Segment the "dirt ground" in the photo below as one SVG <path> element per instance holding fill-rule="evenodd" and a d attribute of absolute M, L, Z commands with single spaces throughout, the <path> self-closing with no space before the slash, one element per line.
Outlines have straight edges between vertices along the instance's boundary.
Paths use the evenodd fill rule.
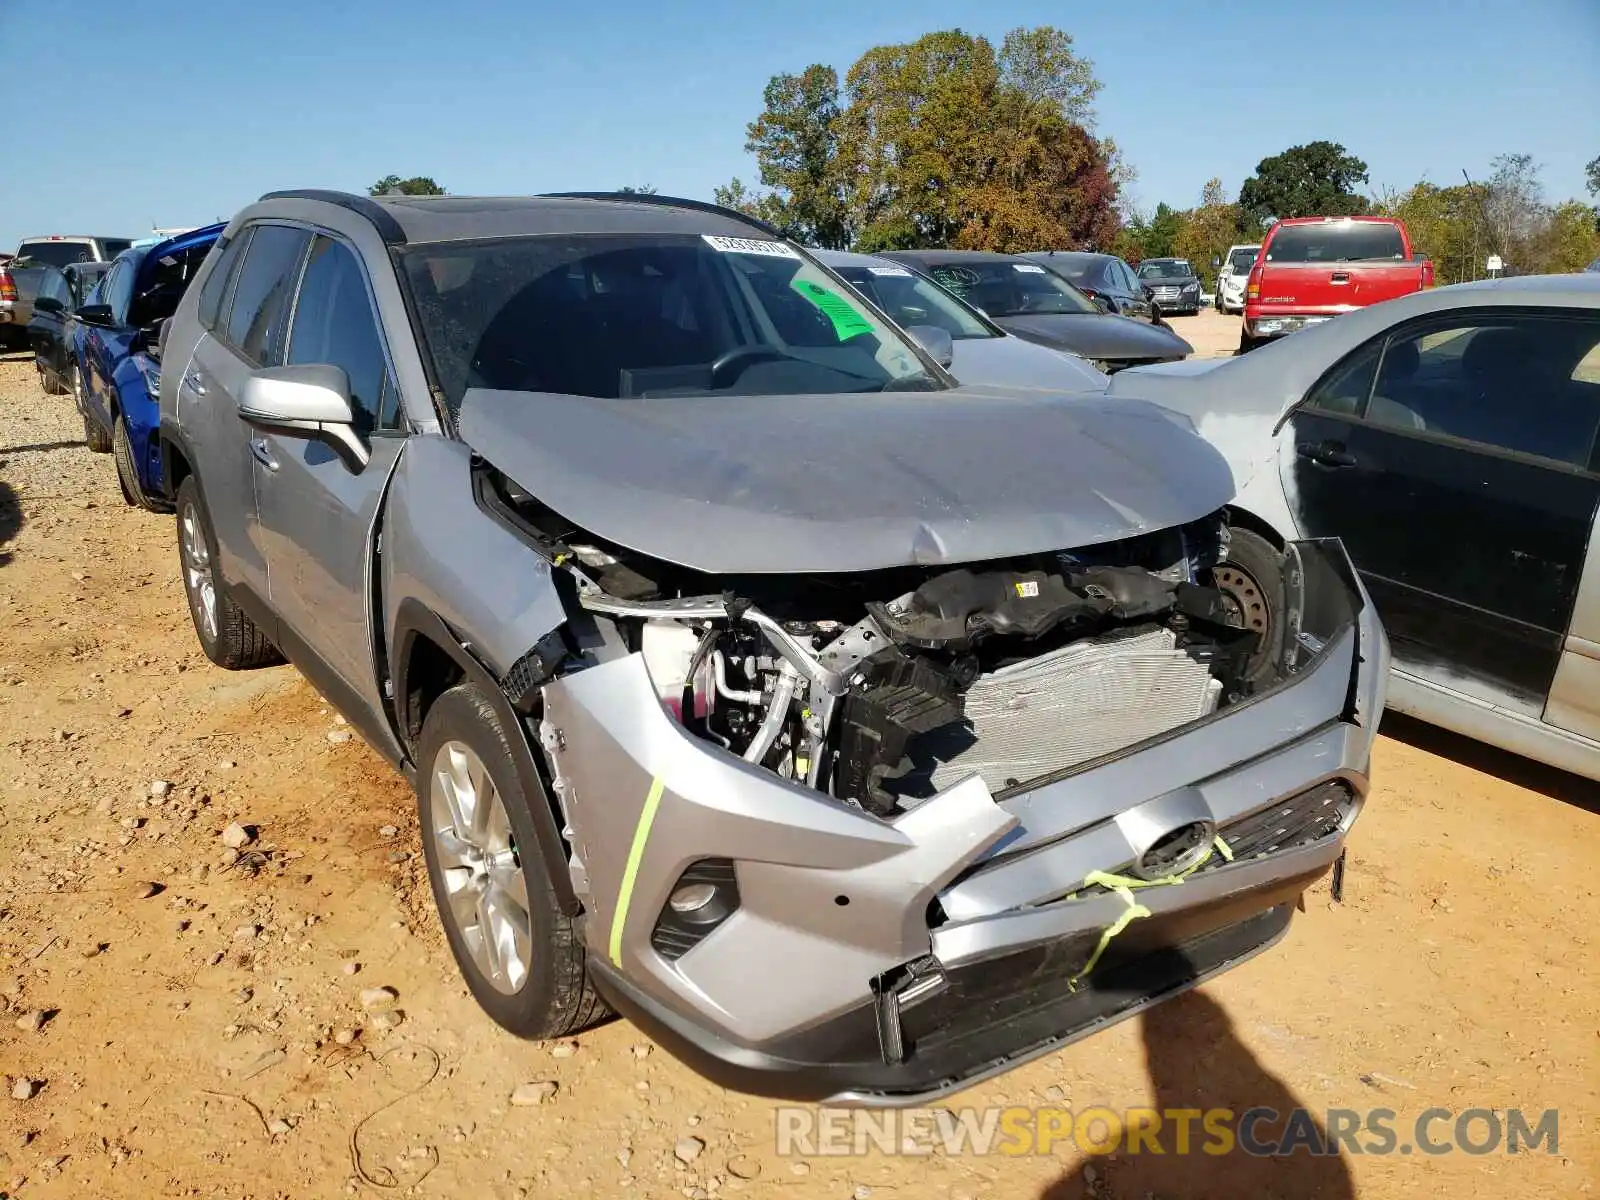
<path fill-rule="evenodd" d="M 208 665 L 192 637 L 176 567 L 172 521 L 123 506 L 109 457 L 88 454 L 68 398 L 43 395 L 22 358 L 0 360 L 0 1011 L 0 1197 L 319 1197 L 361 1193 L 505 1200 L 521 1196 L 999 1198 L 1576 1196 L 1596 1187 L 1600 1101 L 1599 792 L 1594 785 L 1395 720 L 1377 747 L 1374 792 L 1353 834 L 1346 904 L 1334 906 L 1321 884 L 1281 945 L 1201 990 L 956 1098 L 951 1105 L 1393 1108 L 1404 1123 L 1429 1107 L 1560 1110 L 1559 1152 L 1511 1156 L 1165 1157 L 779 1156 L 771 1102 L 722 1092 L 682 1068 L 619 1020 L 558 1048 L 513 1040 L 481 1016 L 455 974 L 426 892 L 409 791 L 290 668 L 231 675 Z M 364 1014 L 360 992 L 393 987 L 399 1016 Z M 554 1098 L 533 1108 L 508 1103 L 519 1084 L 555 1082 Z M 1175 324 L 1226 339 L 1237 324 L 1207 314 Z M 255 831 L 236 856 L 222 835 L 232 821 Z"/>

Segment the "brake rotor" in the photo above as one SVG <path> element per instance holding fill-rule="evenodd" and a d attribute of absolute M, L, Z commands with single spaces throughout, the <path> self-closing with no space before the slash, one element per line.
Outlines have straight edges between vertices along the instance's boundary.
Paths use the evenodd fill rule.
<path fill-rule="evenodd" d="M 1249 574 L 1233 564 L 1224 564 L 1213 569 L 1213 582 L 1229 602 L 1240 627 L 1251 630 L 1265 637 L 1270 623 L 1270 611 L 1267 601 L 1255 579 Z"/>

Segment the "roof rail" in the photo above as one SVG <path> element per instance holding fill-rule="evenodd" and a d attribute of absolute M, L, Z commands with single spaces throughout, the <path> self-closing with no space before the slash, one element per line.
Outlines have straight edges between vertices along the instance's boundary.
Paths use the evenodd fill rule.
<path fill-rule="evenodd" d="M 258 201 L 281 199 L 301 199 L 333 204 L 362 216 L 371 222 L 385 243 L 391 245 L 404 245 L 407 241 L 405 233 L 397 220 L 371 197 L 327 189 L 289 189 L 264 193 Z"/>
<path fill-rule="evenodd" d="M 544 194 L 542 198 L 563 199 L 583 199 L 657 204 L 664 206 L 678 207 L 721 216 L 747 224 L 778 240 L 788 240 L 782 232 L 770 223 L 736 209 L 709 202 L 661 195 L 653 193 L 625 192 L 562 192 Z"/>

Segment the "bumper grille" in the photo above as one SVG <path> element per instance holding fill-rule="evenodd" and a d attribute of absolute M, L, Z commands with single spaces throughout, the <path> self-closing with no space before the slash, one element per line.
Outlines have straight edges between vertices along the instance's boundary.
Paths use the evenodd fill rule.
<path fill-rule="evenodd" d="M 1340 780 L 1324 784 L 1224 826 L 1219 831 L 1232 852 L 1236 861 L 1259 857 L 1310 844 L 1334 833 L 1342 826 L 1354 803 L 1354 794 L 1350 786 Z M 1220 855 L 1209 860 L 1205 869 L 1220 864 Z"/>
<path fill-rule="evenodd" d="M 965 720 L 917 738 L 916 755 L 931 754 L 937 761 L 930 775 L 937 791 L 978 773 L 992 792 L 1096 758 L 1203 717 L 1215 709 L 1221 687 L 1204 666 L 1177 649 L 1172 631 L 1162 629 L 1117 639 L 1074 643 L 1040 657 L 981 676 L 965 694 Z"/>

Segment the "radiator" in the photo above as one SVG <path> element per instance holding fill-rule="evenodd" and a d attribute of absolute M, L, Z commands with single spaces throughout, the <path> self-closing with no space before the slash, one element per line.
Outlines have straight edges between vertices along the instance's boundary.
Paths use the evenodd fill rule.
<path fill-rule="evenodd" d="M 1162 629 L 1121 638 L 1074 643 L 1040 657 L 979 676 L 965 696 L 965 720 L 919 737 L 916 750 L 937 760 L 929 780 L 939 791 L 977 773 L 992 792 L 1096 758 L 1203 717 L 1215 709 L 1222 686 L 1204 667 L 1177 649 L 1173 632 Z"/>

